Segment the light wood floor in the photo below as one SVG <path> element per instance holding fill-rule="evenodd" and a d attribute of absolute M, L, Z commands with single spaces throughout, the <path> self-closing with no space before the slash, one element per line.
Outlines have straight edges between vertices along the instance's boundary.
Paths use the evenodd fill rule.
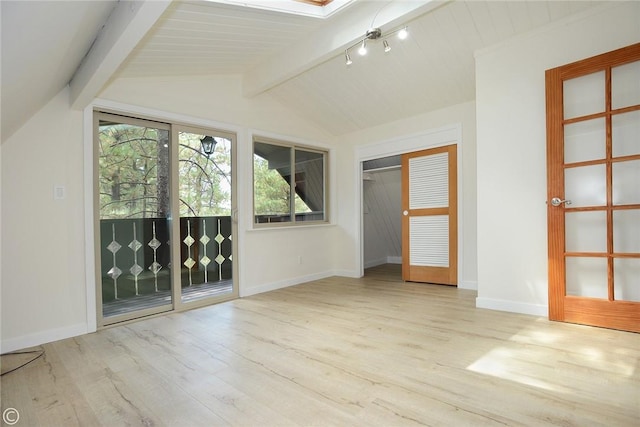
<path fill-rule="evenodd" d="M 640 421 L 640 334 L 549 322 L 542 318 L 474 308 L 475 292 L 442 286 L 402 283 L 398 273 L 383 267 L 368 271 L 364 279 L 331 278 L 182 313 L 153 318 L 46 345 L 44 357 L 19 370 L 2 377 L 2 408 L 16 408 L 20 414 L 19 426 L 136 426 L 286 426 L 291 425 L 346 426 L 481 425 L 638 426 Z"/>

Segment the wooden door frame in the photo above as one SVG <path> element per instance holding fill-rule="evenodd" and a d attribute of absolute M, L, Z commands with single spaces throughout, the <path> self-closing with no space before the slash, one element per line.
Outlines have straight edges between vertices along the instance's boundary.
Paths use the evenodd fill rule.
<path fill-rule="evenodd" d="M 463 252 L 464 248 L 463 217 L 463 190 L 464 186 L 462 160 L 462 151 L 463 143 L 461 122 L 450 125 L 419 133 L 396 137 L 360 146 L 355 149 L 354 175 L 356 179 L 354 191 L 356 203 L 355 218 L 355 237 L 358 244 L 355 251 L 356 269 L 353 273 L 343 272 L 349 276 L 360 277 L 364 276 L 364 263 L 363 194 L 362 165 L 364 161 L 390 156 L 397 155 L 455 144 L 457 148 L 457 187 L 458 201 L 457 206 L 458 222 L 457 226 L 458 234 L 457 246 L 458 268 L 458 288 L 476 290 L 476 282 L 463 282 L 461 274 L 464 269 L 464 261 Z M 401 214 L 401 206 L 398 206 L 398 214 Z"/>

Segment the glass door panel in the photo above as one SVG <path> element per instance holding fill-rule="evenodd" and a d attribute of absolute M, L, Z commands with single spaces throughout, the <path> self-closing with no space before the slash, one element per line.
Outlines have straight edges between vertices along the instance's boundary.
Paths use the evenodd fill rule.
<path fill-rule="evenodd" d="M 568 124 L 564 128 L 564 159 L 565 163 L 570 163 L 604 159 L 606 156 L 606 131 L 605 120 L 601 118 Z"/>
<path fill-rule="evenodd" d="M 209 131 L 188 129 L 178 131 L 178 186 L 180 221 L 180 261 L 181 303 L 188 303 L 211 298 L 225 299 L 238 294 L 234 288 L 233 275 L 233 217 L 234 209 L 232 203 L 232 136 Z"/>
<path fill-rule="evenodd" d="M 595 257 L 570 257 L 566 259 L 566 295 L 575 296 L 606 299 L 608 297 L 607 278 L 607 259 Z"/>
<path fill-rule="evenodd" d="M 613 205 L 640 204 L 640 173 L 640 160 L 634 160 L 632 161 L 618 162 L 613 164 L 612 169 Z"/>
<path fill-rule="evenodd" d="M 631 301 L 640 302 L 640 259 L 628 258 L 620 258 L 614 260 L 614 292 L 617 300 Z"/>
<path fill-rule="evenodd" d="M 602 164 L 569 168 L 565 169 L 565 191 L 568 197 L 571 201 L 571 207 L 577 207 L 600 206 L 606 205 L 606 165 Z"/>
<path fill-rule="evenodd" d="M 601 112 L 605 111 L 605 72 L 601 71 L 564 81 L 564 118 L 568 119 Z"/>
<path fill-rule="evenodd" d="M 101 303 L 102 324 L 108 324 L 172 309 L 172 288 L 168 218 L 170 208 L 169 185 L 170 169 L 169 140 L 169 127 L 154 123 L 97 113 L 98 122 L 97 137 L 98 153 L 99 269 L 100 273 L 98 298 Z"/>
<path fill-rule="evenodd" d="M 636 105 L 640 105 L 640 86 L 638 83 L 638 76 L 640 76 L 640 61 L 636 61 L 612 68 L 611 88 L 612 108 L 617 109 Z"/>
<path fill-rule="evenodd" d="M 606 253 L 607 249 L 607 229 L 606 212 L 602 211 L 580 211 L 578 212 L 567 212 L 565 215 L 565 244 L 567 252 L 589 252 Z"/>
<path fill-rule="evenodd" d="M 612 157 L 619 157 L 640 154 L 640 111 L 634 111 L 632 112 L 616 115 L 612 117 Z"/>

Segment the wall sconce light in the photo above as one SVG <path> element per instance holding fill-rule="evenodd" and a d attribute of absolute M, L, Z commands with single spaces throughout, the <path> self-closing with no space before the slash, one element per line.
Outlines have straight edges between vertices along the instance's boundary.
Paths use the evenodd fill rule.
<path fill-rule="evenodd" d="M 206 136 L 200 140 L 201 144 L 202 151 L 207 155 L 207 157 L 213 154 L 217 142 L 213 137 L 209 136 Z"/>
<path fill-rule="evenodd" d="M 384 37 L 383 44 L 384 52 L 388 53 L 391 49 L 388 39 L 390 35 L 397 34 L 399 39 L 403 40 L 408 37 L 408 26 L 402 27 L 384 34 L 380 28 L 370 28 L 365 34 L 364 38 L 350 46 L 345 51 L 345 59 L 347 67 L 353 63 L 350 56 L 349 51 L 359 45 L 358 53 L 362 56 L 366 55 L 367 51 L 367 46 L 366 44 L 367 40 L 376 40 Z"/>

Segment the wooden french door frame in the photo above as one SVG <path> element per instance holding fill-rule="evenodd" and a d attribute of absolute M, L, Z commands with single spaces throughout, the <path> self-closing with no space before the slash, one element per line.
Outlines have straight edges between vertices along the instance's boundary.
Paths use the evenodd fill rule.
<path fill-rule="evenodd" d="M 640 209 L 640 204 L 613 204 L 613 186 L 612 169 L 616 163 L 640 160 L 640 153 L 615 158 L 612 154 L 612 116 L 640 110 L 640 104 L 616 109 L 612 108 L 612 68 L 640 60 L 640 43 L 634 45 L 546 71 L 548 209 L 549 293 L 549 319 L 554 320 L 640 332 L 640 302 L 620 300 L 616 298 L 614 283 L 614 262 L 623 259 L 640 259 L 640 253 L 619 253 L 614 251 L 613 230 L 613 217 L 615 212 Z M 564 81 L 602 71 L 605 73 L 605 106 L 604 111 L 577 117 L 564 118 Z M 564 141 L 565 126 L 594 119 L 605 119 L 606 153 L 603 159 L 565 163 Z M 566 250 L 565 215 L 577 212 L 604 212 L 606 216 L 606 252 L 570 252 Z M 565 193 L 565 173 L 568 169 L 586 167 L 600 164 L 606 168 L 606 201 L 603 205 L 572 207 L 563 202 L 572 196 Z M 566 261 L 570 258 L 606 258 L 607 298 L 586 297 L 567 294 L 567 274 Z"/>
<path fill-rule="evenodd" d="M 458 285 L 458 262 L 457 175 L 457 145 L 453 144 L 409 153 L 402 154 L 402 255 L 403 263 L 402 270 L 403 280 L 450 285 Z M 445 178 L 446 192 L 435 197 L 445 196 L 446 201 L 431 203 L 429 197 L 417 203 L 413 203 L 411 199 L 411 162 L 437 156 L 443 156 L 438 167 L 443 167 L 439 179 Z M 416 246 L 420 244 L 425 246 L 423 260 L 417 262 L 413 260 L 415 252 L 412 248 L 412 243 Z M 438 236 L 436 240 L 445 240 L 439 248 L 425 242 L 431 233 Z M 423 229 L 414 236 L 412 227 Z M 445 252 L 439 255 L 440 250 Z M 427 221 L 420 224 L 423 220 Z"/>

